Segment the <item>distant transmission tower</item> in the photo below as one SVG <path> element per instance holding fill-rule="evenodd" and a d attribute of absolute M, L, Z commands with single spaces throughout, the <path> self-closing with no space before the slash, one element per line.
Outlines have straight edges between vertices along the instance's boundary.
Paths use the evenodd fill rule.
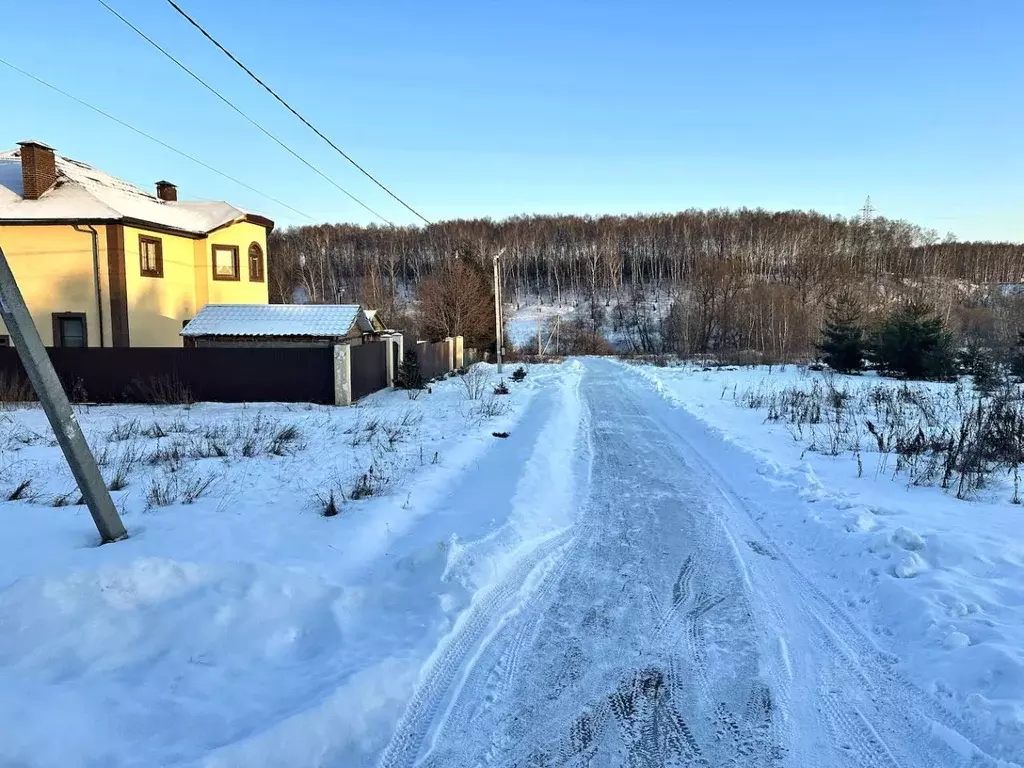
<path fill-rule="evenodd" d="M 876 210 L 872 205 L 870 196 L 867 197 L 861 211 L 861 220 L 864 222 L 870 222 L 873 220 Z"/>

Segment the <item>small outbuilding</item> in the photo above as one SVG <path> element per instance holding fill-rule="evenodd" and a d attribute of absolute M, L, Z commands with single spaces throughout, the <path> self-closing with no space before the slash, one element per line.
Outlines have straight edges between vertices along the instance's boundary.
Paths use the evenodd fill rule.
<path fill-rule="evenodd" d="M 387 329 L 378 311 L 368 310 L 357 304 L 335 305 L 289 304 L 207 304 L 193 319 L 186 323 L 181 332 L 187 346 L 203 347 L 218 346 L 296 346 L 317 347 L 341 344 L 358 345 L 366 342 L 383 340 L 395 336 L 397 332 Z"/>

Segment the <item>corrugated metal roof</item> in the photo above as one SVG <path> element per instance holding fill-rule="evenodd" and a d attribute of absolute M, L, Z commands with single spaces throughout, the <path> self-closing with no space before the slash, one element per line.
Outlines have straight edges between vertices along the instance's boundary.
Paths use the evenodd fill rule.
<path fill-rule="evenodd" d="M 288 336 L 343 337 L 348 335 L 361 311 L 360 305 L 320 305 L 276 304 L 260 305 L 238 304 L 209 304 L 202 308 L 180 333 L 184 336 L 191 337 L 204 336 Z"/>

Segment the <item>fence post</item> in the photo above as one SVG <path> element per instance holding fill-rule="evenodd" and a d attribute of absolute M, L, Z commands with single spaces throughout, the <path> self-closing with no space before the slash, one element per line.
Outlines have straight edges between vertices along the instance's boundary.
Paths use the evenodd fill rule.
<path fill-rule="evenodd" d="M 461 369 L 465 367 L 464 342 L 464 337 L 460 335 L 454 337 L 454 367 L 457 369 Z"/>
<path fill-rule="evenodd" d="M 351 351 L 350 346 L 346 344 L 333 345 L 334 369 L 334 405 L 347 406 L 352 404 Z"/>
<path fill-rule="evenodd" d="M 445 351 L 447 362 L 447 368 L 448 372 L 453 371 L 455 368 L 454 349 L 455 351 L 455 341 L 453 337 L 446 337 L 443 341 L 445 344 Z"/>
<path fill-rule="evenodd" d="M 393 387 L 397 373 L 396 366 L 396 358 L 397 358 L 399 366 L 404 359 L 404 338 L 402 334 L 392 334 L 386 339 L 387 345 L 388 387 Z"/>
<path fill-rule="evenodd" d="M 381 339 L 385 365 L 385 387 L 393 387 L 395 374 L 394 348 L 392 340 L 390 336 L 383 336 Z"/>

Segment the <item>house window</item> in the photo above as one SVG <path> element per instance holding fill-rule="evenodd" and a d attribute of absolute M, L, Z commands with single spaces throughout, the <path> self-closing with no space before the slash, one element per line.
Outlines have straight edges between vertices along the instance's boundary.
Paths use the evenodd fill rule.
<path fill-rule="evenodd" d="M 239 250 L 237 246 L 216 245 L 212 247 L 212 276 L 214 280 L 224 280 L 235 281 L 239 280 Z"/>
<path fill-rule="evenodd" d="M 144 235 L 139 235 L 140 272 L 142 276 L 155 277 L 163 277 L 162 241 L 160 239 Z"/>
<path fill-rule="evenodd" d="M 53 343 L 55 347 L 72 348 L 82 348 L 87 346 L 87 340 L 86 317 L 84 313 L 53 313 Z"/>
<path fill-rule="evenodd" d="M 263 255 L 262 250 L 258 243 L 254 242 L 249 247 L 248 252 L 249 274 L 249 280 L 252 282 L 264 282 Z"/>

